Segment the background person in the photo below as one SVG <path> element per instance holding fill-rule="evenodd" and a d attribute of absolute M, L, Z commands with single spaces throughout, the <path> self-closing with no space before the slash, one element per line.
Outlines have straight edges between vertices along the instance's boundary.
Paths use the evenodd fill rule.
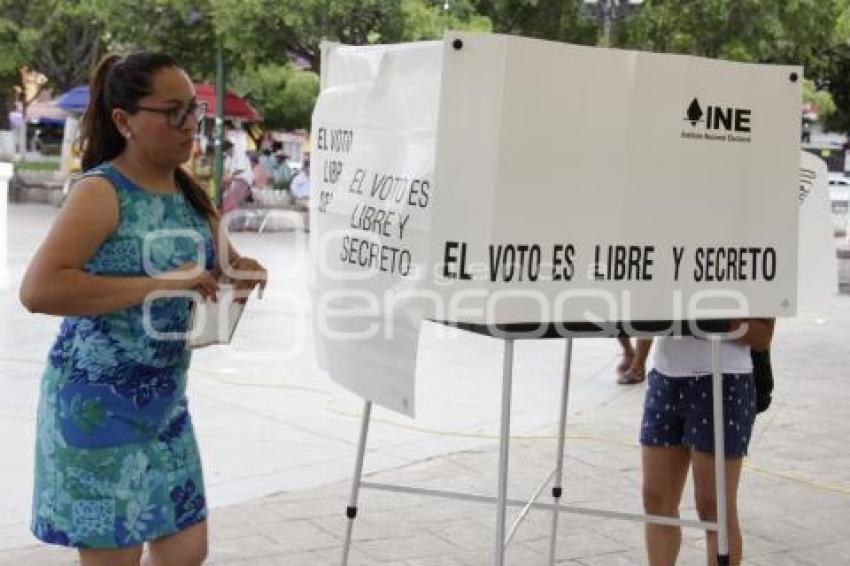
<path fill-rule="evenodd" d="M 618 378 L 616 383 L 623 384 L 637 384 L 641 383 L 645 380 L 646 374 L 645 366 L 652 346 L 652 338 L 639 338 L 635 340 L 635 348 L 632 347 L 631 341 L 629 337 L 618 338 L 623 350 L 620 364 L 617 367 Z"/>
<path fill-rule="evenodd" d="M 288 162 L 288 156 L 282 152 L 278 152 L 275 156 L 275 165 L 272 172 L 273 178 L 273 185 L 276 190 L 285 190 L 288 188 L 293 176 L 293 172 Z"/>
<path fill-rule="evenodd" d="M 310 164 L 309 160 L 305 160 L 301 168 L 293 178 L 290 185 L 290 191 L 295 204 L 304 208 L 308 207 L 310 192 Z"/>
<path fill-rule="evenodd" d="M 262 189 L 268 188 L 271 183 L 271 179 L 269 174 L 266 169 L 260 161 L 259 156 L 253 153 L 248 157 L 252 168 L 253 186 Z"/>
<path fill-rule="evenodd" d="M 695 505 L 701 521 L 716 521 L 717 507 L 715 486 L 711 341 L 696 337 L 658 337 L 653 370 L 649 373 L 641 430 L 644 508 L 647 514 L 674 517 L 679 517 L 679 505 L 689 469 L 693 475 Z M 730 559 L 733 566 L 741 564 L 742 540 L 737 508 L 737 491 L 744 457 L 747 451 L 756 414 L 756 397 L 750 349 L 767 350 L 772 339 L 774 319 L 732 320 L 730 332 L 744 333 L 736 340 L 723 340 L 721 349 L 725 458 Z M 675 564 L 681 544 L 681 528 L 648 523 L 644 526 L 649 566 L 671 566 Z M 714 566 L 717 558 L 717 531 L 706 531 L 707 565 Z"/>

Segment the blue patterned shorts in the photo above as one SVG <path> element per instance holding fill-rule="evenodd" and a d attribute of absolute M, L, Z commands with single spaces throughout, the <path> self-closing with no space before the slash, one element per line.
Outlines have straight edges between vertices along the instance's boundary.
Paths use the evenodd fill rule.
<path fill-rule="evenodd" d="M 703 453 L 714 454 L 712 379 L 710 375 L 690 377 L 668 377 L 653 369 L 649 375 L 640 438 L 641 445 L 651 447 L 686 446 Z M 742 457 L 746 455 L 756 414 L 755 388 L 752 374 L 723 374 L 723 390 L 725 430 L 725 452 L 727 457 Z"/>

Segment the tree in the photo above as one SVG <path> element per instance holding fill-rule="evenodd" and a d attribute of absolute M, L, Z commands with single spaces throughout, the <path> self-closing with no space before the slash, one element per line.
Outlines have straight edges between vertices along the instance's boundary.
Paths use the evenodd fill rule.
<path fill-rule="evenodd" d="M 311 114 L 319 91 L 320 45 L 323 39 L 356 45 L 440 38 L 446 29 L 470 29 L 487 32 L 490 28 L 489 19 L 478 15 L 468 0 L 454 0 L 446 10 L 442 1 L 420 0 L 320 0 L 293 1 L 246 0 L 237 5 L 227 0 L 211 0 L 214 17 L 225 46 L 237 60 L 231 68 L 240 69 L 232 74 L 234 89 L 251 101 L 264 116 L 264 127 L 293 129 L 309 126 Z M 263 38 L 262 41 L 246 42 L 246 38 Z"/>
<path fill-rule="evenodd" d="M 136 0 L 88 0 L 103 22 L 107 22 L 105 40 L 110 50 L 122 53 L 139 49 L 162 51 L 174 57 L 196 81 L 209 81 L 215 74 L 216 27 L 210 0 L 159 0 L 140 2 Z"/>
<path fill-rule="evenodd" d="M 850 45 L 842 45 L 835 48 L 829 56 L 829 67 L 824 76 L 822 84 L 832 95 L 836 108 L 835 112 L 828 116 L 824 124 L 828 130 L 850 133 Z"/>
<path fill-rule="evenodd" d="M 615 44 L 623 47 L 669 53 L 680 53 L 746 62 L 797 64 L 804 65 L 809 75 L 818 76 L 823 70 L 823 57 L 835 38 L 836 22 L 847 0 L 796 0 L 792 2 L 777 2 L 773 0 L 648 0 L 635 16 L 618 27 Z"/>
<path fill-rule="evenodd" d="M 236 3 L 229 0 L 210 0 L 218 27 L 228 50 L 238 55 L 240 65 L 245 68 L 264 63 L 280 64 L 289 61 L 306 66 L 318 73 L 320 69 L 320 43 L 325 40 L 354 45 L 360 45 L 431 39 L 442 36 L 445 29 L 471 29 L 485 31 L 491 29 L 488 20 L 476 13 L 472 4 L 467 0 L 453 0 L 446 11 L 443 1 L 423 0 L 246 0 Z"/>
<path fill-rule="evenodd" d="M 533 16 L 538 4 L 538 0 L 476 0 L 474 4 L 477 11 L 491 20 L 495 33 L 522 34 L 527 31 L 524 23 Z"/>
<path fill-rule="evenodd" d="M 644 6 L 632 20 L 619 27 L 616 40 L 618 45 L 629 48 L 688 54 L 746 62 L 802 65 L 808 78 L 812 79 L 814 89 L 809 93 L 828 109 L 830 105 L 821 90 L 827 89 L 836 108 L 827 121 L 828 127 L 850 131 L 850 11 L 850 3 L 846 0 L 799 0 L 783 2 L 772 0 L 704 0 L 697 2 L 686 0 L 647 0 Z"/>
<path fill-rule="evenodd" d="M 290 63 L 284 64 L 267 63 L 246 71 L 234 81 L 234 88 L 249 100 L 263 116 L 263 126 L 267 129 L 290 129 L 309 128 L 313 108 L 319 92 L 319 77 L 312 71 L 299 69 Z"/>
<path fill-rule="evenodd" d="M 20 85 L 20 71 L 27 61 L 27 57 L 18 40 L 18 36 L 20 28 L 19 23 L 23 19 L 26 3 L 20 1 L 0 0 L 0 129 L 10 129 L 9 116 L 9 111 L 14 101 L 14 88 Z"/>
<path fill-rule="evenodd" d="M 599 31 L 595 21 L 584 16 L 581 11 L 581 2 L 577 0 L 477 0 L 473 3 L 477 11 L 491 20 L 495 32 L 587 45 L 596 44 Z"/>
<path fill-rule="evenodd" d="M 87 81 L 92 67 L 102 52 L 103 46 L 101 38 L 103 31 L 103 24 L 87 2 L 62 2 L 37 0 L 28 2 L 29 7 L 20 32 L 19 39 L 28 57 L 27 66 L 47 77 L 50 86 L 57 92 L 62 92 Z"/>
<path fill-rule="evenodd" d="M 103 27 L 85 1 L 61 2 L 54 0 L 0 0 L 0 78 L 2 122 L 3 127 L 8 127 L 8 97 L 16 86 L 21 96 L 22 109 L 25 117 L 27 107 L 43 88 L 50 87 L 60 92 L 84 81 L 102 46 L 100 35 Z M 29 98 L 24 97 L 24 68 L 44 75 L 48 80 Z"/>
<path fill-rule="evenodd" d="M 832 95 L 827 91 L 818 89 L 813 80 L 805 79 L 803 85 L 803 102 L 817 109 L 818 116 L 821 121 L 828 120 L 831 115 L 834 114 L 837 108 Z"/>
<path fill-rule="evenodd" d="M 401 41 L 412 41 L 429 40 L 441 38 L 447 29 L 486 32 L 491 31 L 492 27 L 490 19 L 477 13 L 473 5 L 467 0 L 455 0 L 448 4 L 440 0 L 428 2 L 420 0 L 405 0 L 402 4 L 405 20 L 404 32 Z"/>
<path fill-rule="evenodd" d="M 245 68 L 264 63 L 282 63 L 293 60 L 302 62 L 317 73 L 320 68 L 320 44 L 323 39 L 358 45 L 399 41 L 403 37 L 405 20 L 401 3 L 396 0 L 243 0 L 239 2 L 228 0 L 210 0 L 215 19 L 227 49 L 239 57 L 239 64 Z"/>
<path fill-rule="evenodd" d="M 821 77 L 816 81 L 818 87 L 828 90 L 831 94 L 836 107 L 835 112 L 828 116 L 824 125 L 831 130 L 850 133 L 850 2 L 845 1 L 843 10 L 837 19 L 835 26 L 836 37 L 825 58 L 825 69 Z"/>

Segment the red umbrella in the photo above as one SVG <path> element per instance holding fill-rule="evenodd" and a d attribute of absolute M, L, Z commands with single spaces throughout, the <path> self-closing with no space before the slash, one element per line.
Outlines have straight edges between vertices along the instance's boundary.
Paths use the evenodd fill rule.
<path fill-rule="evenodd" d="M 231 91 L 227 90 L 225 97 L 225 103 L 224 110 L 225 118 L 254 122 L 263 120 L 260 115 L 248 102 Z M 197 101 L 206 103 L 207 107 L 207 114 L 210 116 L 215 116 L 217 110 L 216 101 L 216 94 L 214 85 L 206 84 L 194 84 Z"/>

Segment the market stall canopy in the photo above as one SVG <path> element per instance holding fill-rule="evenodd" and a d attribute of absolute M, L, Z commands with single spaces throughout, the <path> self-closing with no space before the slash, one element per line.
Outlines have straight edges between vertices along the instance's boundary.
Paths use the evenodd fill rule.
<path fill-rule="evenodd" d="M 59 96 L 54 102 L 56 106 L 66 111 L 76 113 L 83 113 L 88 105 L 89 97 L 89 85 L 81 85 L 70 90 Z"/>
<path fill-rule="evenodd" d="M 225 118 L 230 119 L 237 119 L 248 122 L 257 122 L 262 120 L 260 114 L 245 100 L 231 91 L 227 91 L 225 97 Z M 207 116 L 215 116 L 217 110 L 215 89 L 214 85 L 206 84 L 194 84 L 196 96 L 199 102 L 205 102 L 207 105 Z"/>
<path fill-rule="evenodd" d="M 47 101 L 37 100 L 30 103 L 27 108 L 27 122 L 34 124 L 56 126 L 61 126 L 64 122 L 68 112 L 59 107 L 52 101 Z"/>

